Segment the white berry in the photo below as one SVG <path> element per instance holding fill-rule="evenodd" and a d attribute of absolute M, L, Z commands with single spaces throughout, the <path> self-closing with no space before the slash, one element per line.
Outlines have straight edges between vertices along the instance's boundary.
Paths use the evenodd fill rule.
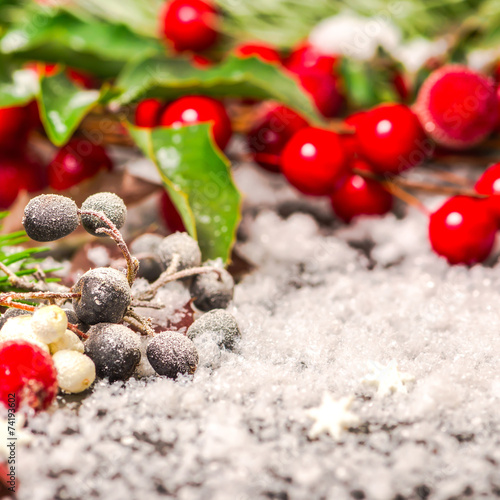
<path fill-rule="evenodd" d="M 64 311 L 59 307 L 55 305 L 50 305 L 36 310 L 32 317 L 32 328 L 36 335 L 43 341 L 48 344 L 52 343 L 61 338 L 67 328 L 67 317 Z"/>
<path fill-rule="evenodd" d="M 64 350 L 70 350 L 79 352 L 83 354 L 84 352 L 84 345 L 76 333 L 68 329 L 67 329 L 62 336 L 58 340 L 54 342 L 49 344 L 50 352 L 54 354 L 59 351 Z"/>
<path fill-rule="evenodd" d="M 9 319 L 5 324 L 0 331 L 0 343 L 9 340 L 24 340 L 34 344 L 46 351 L 49 352 L 49 348 L 46 343 L 41 340 L 34 332 L 32 328 L 31 316 L 17 316 Z"/>
<path fill-rule="evenodd" d="M 53 355 L 53 359 L 57 374 L 58 383 L 61 390 L 70 393 L 78 393 L 84 391 L 94 382 L 96 374 L 94 362 L 86 355 L 76 351 L 68 350 L 62 350 L 57 352 Z"/>

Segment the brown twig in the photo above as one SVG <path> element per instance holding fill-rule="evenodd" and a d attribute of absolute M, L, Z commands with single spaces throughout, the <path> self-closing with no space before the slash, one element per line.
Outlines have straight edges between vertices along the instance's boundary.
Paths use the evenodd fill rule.
<path fill-rule="evenodd" d="M 80 297 L 81 295 L 80 293 L 72 292 L 66 292 L 62 293 L 58 292 L 48 292 L 43 291 L 39 292 L 10 292 L 0 293 L 0 303 L 5 302 L 8 304 L 1 304 L 4 305 L 8 305 L 11 301 L 16 300 L 25 300 L 36 299 L 40 300 L 63 299 L 70 299 Z"/>
<path fill-rule="evenodd" d="M 131 309 L 129 308 L 126 312 L 123 319 L 136 328 L 144 335 L 152 336 L 156 334 L 151 327 L 148 321 L 144 318 Z"/>
<path fill-rule="evenodd" d="M 165 305 L 161 304 L 153 304 L 147 301 L 143 301 L 135 298 L 132 298 L 130 305 L 132 307 L 140 307 L 154 309 L 161 309 L 165 308 Z"/>
<path fill-rule="evenodd" d="M 153 299 L 160 288 L 170 282 L 196 275 L 211 272 L 216 272 L 220 277 L 221 273 L 221 269 L 209 266 L 202 267 L 196 267 L 182 270 L 172 274 L 168 273 L 169 269 L 162 273 L 158 279 L 150 285 L 148 290 L 139 295 L 138 299 L 148 301 Z"/>
<path fill-rule="evenodd" d="M 4 264 L 0 261 L 0 269 L 7 275 L 9 283 L 13 286 L 17 288 L 24 289 L 32 291 L 42 291 L 37 287 L 36 283 L 30 282 L 23 278 L 18 276 Z"/>
<path fill-rule="evenodd" d="M 109 236 L 114 240 L 121 251 L 127 263 L 127 281 L 131 287 L 136 278 L 139 267 L 139 262 L 136 258 L 132 256 L 121 234 L 114 224 L 104 213 L 91 210 L 80 210 L 77 212 L 81 215 L 90 215 L 98 218 L 106 224 L 109 228 L 99 228 L 94 232 L 107 234 Z"/>
<path fill-rule="evenodd" d="M 24 310 L 30 312 L 34 312 L 37 308 L 34 306 L 17 302 L 5 300 L 6 301 L 0 301 L 0 305 L 2 306 Z M 73 324 L 68 322 L 67 327 L 69 329 L 75 333 L 83 339 L 87 339 L 89 337 L 85 333 L 79 330 L 77 326 Z"/>

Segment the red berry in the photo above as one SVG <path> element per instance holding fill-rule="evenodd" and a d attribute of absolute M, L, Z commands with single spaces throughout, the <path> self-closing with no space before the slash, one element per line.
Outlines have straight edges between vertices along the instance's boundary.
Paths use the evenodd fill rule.
<path fill-rule="evenodd" d="M 358 150 L 360 155 L 379 173 L 397 174 L 421 163 L 430 154 L 431 146 L 426 139 L 424 132 L 415 114 L 407 106 L 400 104 L 385 104 L 376 107 L 366 112 L 356 125 Z"/>
<path fill-rule="evenodd" d="M 344 121 L 344 125 L 353 130 L 349 133 L 346 133 L 341 135 L 344 147 L 349 157 L 352 158 L 356 157 L 358 153 L 358 148 L 357 126 L 361 121 L 365 115 L 365 111 L 360 111 L 348 116 Z"/>
<path fill-rule="evenodd" d="M 165 8 L 160 15 L 161 28 L 161 32 L 166 39 L 171 43 L 176 51 L 182 51 L 186 50 L 197 51 L 202 51 L 208 49 L 216 42 L 218 35 L 216 29 L 218 22 L 218 18 L 216 10 L 211 3 L 201 0 L 173 0 L 165 4 Z"/>
<path fill-rule="evenodd" d="M 38 411 L 47 409 L 55 399 L 58 390 L 57 375 L 51 356 L 39 347 L 26 341 L 11 340 L 0 344 L 0 401 L 9 408 L 9 394 L 15 394 L 15 410 L 26 405 Z"/>
<path fill-rule="evenodd" d="M 462 264 L 471 265 L 485 260 L 489 255 L 494 245 L 497 226 L 494 219 L 488 209 L 488 205 L 485 200 L 463 196 L 455 196 L 446 201 L 439 209 L 430 216 L 429 235 L 431 246 L 436 253 L 446 258 L 450 264 Z"/>
<path fill-rule="evenodd" d="M 152 98 L 148 99 L 145 99 L 138 103 L 135 112 L 135 124 L 140 127 L 152 128 L 158 125 L 160 112 L 162 107 L 162 103 L 157 99 Z"/>
<path fill-rule="evenodd" d="M 93 177 L 101 169 L 111 169 L 111 162 L 105 151 L 102 147 L 87 140 L 73 138 L 68 144 L 61 148 L 48 167 L 49 186 L 56 190 L 64 190 L 78 184 L 84 180 Z"/>
<path fill-rule="evenodd" d="M 496 163 L 483 172 L 483 173 L 477 181 L 475 185 L 475 189 L 479 194 L 492 195 L 486 199 L 489 208 L 498 225 L 500 226 L 500 163 Z"/>
<path fill-rule="evenodd" d="M 49 186 L 47 170 L 46 165 L 42 164 L 39 158 L 32 154 L 27 154 L 19 159 L 14 160 L 17 165 L 18 171 L 21 177 L 21 188 L 30 193 L 38 192 L 43 190 Z"/>
<path fill-rule="evenodd" d="M 26 107 L 5 107 L 0 109 L 0 152 L 15 152 L 21 148 L 26 141 L 30 122 L 30 113 Z"/>
<path fill-rule="evenodd" d="M 446 65 L 432 73 L 426 80 L 419 91 L 415 107 L 416 112 L 425 130 L 438 144 L 455 149 L 466 149 L 476 145 L 489 135 L 496 126 L 498 119 L 498 107 L 494 83 L 492 79 L 471 70 L 465 66 L 457 65 Z"/>
<path fill-rule="evenodd" d="M 199 69 L 206 69 L 212 67 L 214 64 L 214 62 L 208 58 L 198 54 L 193 54 L 191 58 L 192 65 Z"/>
<path fill-rule="evenodd" d="M 180 215 L 167 192 L 164 190 L 160 199 L 160 213 L 167 227 L 172 233 L 181 232 L 186 232 L 185 226 Z"/>
<path fill-rule="evenodd" d="M 362 215 L 384 215 L 392 209 L 393 201 L 393 197 L 380 183 L 375 180 L 365 178 L 357 174 L 351 174 L 341 187 L 334 191 L 331 197 L 331 201 L 333 209 L 339 218 L 346 222 L 350 222 L 355 217 Z M 351 166 L 357 169 L 370 171 L 370 166 L 361 160 L 354 160 Z"/>
<path fill-rule="evenodd" d="M 14 202 L 23 186 L 24 180 L 20 169 L 19 168 L 19 160 L 8 157 L 2 157 L 0 160 L 0 210 L 8 209 Z"/>
<path fill-rule="evenodd" d="M 99 87 L 99 83 L 95 77 L 92 74 L 69 67 L 66 70 L 66 74 L 70 80 L 79 85 L 87 89 L 91 89 Z"/>
<path fill-rule="evenodd" d="M 281 168 L 284 175 L 293 186 L 303 193 L 313 195 L 328 195 L 344 180 L 348 172 L 347 168 L 348 158 L 339 135 L 333 132 L 312 127 L 308 127 L 297 132 L 286 145 L 281 155 Z"/>
<path fill-rule="evenodd" d="M 248 147 L 253 156 L 254 161 L 267 170 L 274 172 L 280 172 L 280 155 L 288 140 L 298 131 L 304 128 L 308 127 L 308 122 L 295 112 L 285 106 L 272 103 L 263 106 L 263 114 L 257 119 L 252 128 L 248 133 L 247 140 Z"/>
<path fill-rule="evenodd" d="M 311 95 L 318 110 L 324 117 L 329 118 L 337 116 L 342 106 L 344 100 L 339 85 L 339 79 L 334 75 L 316 71 L 305 71 L 298 74 L 300 82 L 303 88 Z"/>
<path fill-rule="evenodd" d="M 218 101 L 210 97 L 198 96 L 187 96 L 179 99 L 170 104 L 163 113 L 160 119 L 161 126 L 168 126 L 179 127 L 183 125 L 192 125 L 204 122 L 213 122 L 213 135 L 216 143 L 220 149 L 224 149 L 228 143 L 232 133 L 231 122 L 223 105 Z"/>
<path fill-rule="evenodd" d="M 319 49 L 306 42 L 298 45 L 285 60 L 284 65 L 291 71 L 298 73 L 313 71 L 315 71 L 327 74 L 332 74 L 338 61 L 338 57 L 321 52 Z"/>
<path fill-rule="evenodd" d="M 276 49 L 269 45 L 261 43 L 249 43 L 245 44 L 241 44 L 235 48 L 234 53 L 237 57 L 241 58 L 245 58 L 249 57 L 254 56 L 266 62 L 281 62 L 281 57 L 279 53 Z"/>

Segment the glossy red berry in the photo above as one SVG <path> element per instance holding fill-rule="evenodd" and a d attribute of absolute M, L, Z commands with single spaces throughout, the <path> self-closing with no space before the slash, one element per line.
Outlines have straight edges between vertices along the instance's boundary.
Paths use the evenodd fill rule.
<path fill-rule="evenodd" d="M 63 190 L 68 189 L 86 179 L 93 177 L 100 169 L 111 169 L 111 162 L 105 151 L 102 147 L 87 140 L 73 138 L 68 144 L 61 148 L 55 157 L 50 163 L 48 167 L 49 186 L 56 190 Z"/>
<path fill-rule="evenodd" d="M 99 83 L 95 76 L 91 74 L 74 68 L 68 67 L 66 70 L 66 74 L 70 80 L 79 85 L 87 89 L 91 89 L 99 87 Z"/>
<path fill-rule="evenodd" d="M 21 148 L 26 141 L 28 133 L 28 129 L 30 122 L 30 113 L 26 107 L 5 107 L 0 109 L 0 152 L 17 152 L 18 149 Z"/>
<path fill-rule="evenodd" d="M 366 112 L 356 125 L 358 150 L 359 154 L 379 173 L 398 174 L 423 162 L 428 156 L 432 149 L 416 116 L 408 106 L 400 104 L 385 104 L 376 107 Z"/>
<path fill-rule="evenodd" d="M 205 122 L 212 122 L 214 140 L 220 149 L 224 149 L 227 145 L 232 134 L 231 122 L 227 113 L 222 103 L 212 98 L 203 96 L 187 96 L 179 99 L 170 104 L 163 113 L 160 119 L 160 124 L 163 126 L 179 127 L 185 125 L 192 125 Z"/>
<path fill-rule="evenodd" d="M 177 209 L 173 203 L 170 197 L 166 191 L 164 191 L 161 196 L 160 201 L 160 213 L 163 220 L 168 229 L 173 233 L 180 232 L 186 232 L 186 229 L 182 219 Z"/>
<path fill-rule="evenodd" d="M 307 121 L 294 111 L 285 106 L 273 103 L 269 103 L 264 105 L 261 116 L 257 118 L 247 136 L 247 144 L 255 162 L 267 170 L 274 172 L 280 172 L 280 155 L 287 142 L 295 133 L 304 128 L 308 127 Z"/>
<path fill-rule="evenodd" d="M 487 199 L 488 206 L 498 225 L 500 226 L 500 163 L 496 163 L 483 172 L 483 173 L 479 178 L 474 186 L 476 191 L 481 194 L 490 195 Z"/>
<path fill-rule="evenodd" d="M 160 100 L 153 98 L 145 99 L 138 103 L 135 112 L 135 124 L 140 127 L 152 128 L 158 125 L 160 116 L 160 112 L 162 108 L 162 103 Z"/>
<path fill-rule="evenodd" d="M 489 211 L 487 202 L 481 199 L 462 196 L 455 196 L 446 201 L 441 207 L 430 216 L 429 231 L 429 237 L 432 248 L 438 254 L 446 258 L 450 264 L 461 264 L 470 265 L 484 261 L 489 255 L 494 245 L 497 228 L 496 222 Z"/>
<path fill-rule="evenodd" d="M 19 160 L 8 157 L 2 157 L 0 160 L 0 210 L 6 210 L 13 204 L 23 186 L 24 179 L 19 168 Z"/>
<path fill-rule="evenodd" d="M 20 182 L 20 188 L 32 193 L 40 191 L 48 187 L 47 167 L 35 156 L 30 151 L 28 153 L 22 156 L 9 158 L 8 163 L 17 170 L 18 175 Z"/>
<path fill-rule="evenodd" d="M 343 104 L 344 100 L 340 87 L 338 77 L 334 75 L 316 71 L 305 71 L 298 74 L 299 79 L 302 86 L 311 96 L 318 110 L 324 117 L 329 118 L 337 116 Z"/>
<path fill-rule="evenodd" d="M 283 150 L 281 158 L 281 170 L 290 183 L 301 192 L 311 195 L 328 195 L 344 180 L 348 173 L 348 158 L 339 135 L 334 132 L 312 127 L 308 127 L 297 132 L 288 142 Z"/>
<path fill-rule="evenodd" d="M 346 127 L 350 129 L 349 133 L 342 134 L 342 140 L 346 151 L 349 157 L 353 159 L 353 158 L 357 157 L 359 148 L 358 146 L 357 127 L 365 115 L 365 111 L 360 111 L 347 117 L 343 122 Z"/>
<path fill-rule="evenodd" d="M 415 106 L 415 110 L 426 132 L 439 144 L 446 147 L 457 149 L 466 149 L 478 144 L 492 132 L 498 121 L 498 108 L 495 85 L 493 79 L 480 74 L 463 65 L 446 65 L 432 73 L 420 88 Z"/>
<path fill-rule="evenodd" d="M 25 341 L 12 340 L 0 344 L 0 400 L 4 406 L 9 407 L 9 395 L 15 394 L 15 410 L 26 405 L 37 411 L 46 410 L 56 398 L 58 388 L 57 375 L 51 356 L 38 346 Z"/>
<path fill-rule="evenodd" d="M 366 178 L 358 174 L 351 174 L 346 180 L 338 189 L 334 191 L 331 197 L 331 201 L 333 209 L 337 216 L 347 223 L 357 216 L 366 215 L 384 215 L 392 209 L 393 203 L 393 197 L 381 184 L 375 180 Z M 354 160 L 351 165 L 355 169 L 370 171 L 370 166 L 361 160 Z"/>
<path fill-rule="evenodd" d="M 173 46 L 176 51 L 202 51 L 208 49 L 216 42 L 218 35 L 217 31 L 218 19 L 217 13 L 215 8 L 211 2 L 200 0 L 173 0 L 166 3 L 164 9 L 160 15 L 160 29 L 162 34 Z"/>
<path fill-rule="evenodd" d="M 191 61 L 193 65 L 194 66 L 199 69 L 207 69 L 213 66 L 214 62 L 210 59 L 199 54 L 192 54 Z"/>
<path fill-rule="evenodd" d="M 249 57 L 254 56 L 266 62 L 277 62 L 281 63 L 281 57 L 278 51 L 273 47 L 269 45 L 262 43 L 248 43 L 246 44 L 241 44 L 235 48 L 234 53 L 237 57 L 241 58 L 245 58 Z"/>
<path fill-rule="evenodd" d="M 287 69 L 296 73 L 315 71 L 327 74 L 332 74 L 338 62 L 338 57 L 336 56 L 324 53 L 314 46 L 307 42 L 303 42 L 293 49 L 289 56 L 285 59 L 284 64 Z"/>

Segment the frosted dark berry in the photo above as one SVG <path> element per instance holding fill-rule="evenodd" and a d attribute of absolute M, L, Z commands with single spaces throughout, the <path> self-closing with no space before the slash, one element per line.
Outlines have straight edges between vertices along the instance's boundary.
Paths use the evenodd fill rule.
<path fill-rule="evenodd" d="M 172 262 L 174 255 L 178 255 L 178 264 L 176 268 L 177 271 L 198 266 L 201 264 L 201 252 L 198 243 L 186 233 L 177 232 L 164 238 L 158 248 L 158 254 L 163 265 L 168 268 Z"/>
<path fill-rule="evenodd" d="M 75 312 L 81 322 L 89 325 L 93 325 L 99 323 L 117 323 L 121 321 L 131 301 L 131 291 L 126 276 L 119 271 L 111 268 L 95 268 L 83 274 L 71 290 L 76 293 L 81 293 L 81 297 L 74 298 L 72 303 Z"/>
<path fill-rule="evenodd" d="M 138 276 L 146 279 L 151 282 L 156 280 L 165 269 L 157 254 L 159 246 L 163 239 L 160 235 L 148 233 L 140 236 L 133 241 L 130 245 L 130 249 L 133 255 L 138 259 L 140 264 L 139 269 Z"/>
<path fill-rule="evenodd" d="M 234 317 L 224 309 L 215 309 L 208 312 L 195 321 L 189 328 L 186 335 L 192 340 L 199 336 L 207 333 L 216 337 L 218 345 L 230 350 L 234 348 L 236 343 L 241 337 L 241 332 L 237 323 Z"/>
<path fill-rule="evenodd" d="M 126 207 L 122 199 L 114 193 L 106 192 L 101 192 L 90 196 L 84 201 L 81 207 L 82 210 L 90 210 L 98 212 L 103 212 L 110 221 L 119 229 L 122 227 L 125 222 L 127 211 Z M 107 236 L 103 233 L 97 233 L 96 230 L 100 228 L 109 228 L 102 220 L 94 216 L 86 214 L 81 214 L 81 221 L 82 225 L 86 231 L 95 236 Z"/>
<path fill-rule="evenodd" d="M 89 356 L 94 362 L 96 369 L 96 373 L 99 378 L 108 378 L 110 382 L 118 380 L 127 380 L 133 373 L 141 358 L 139 335 L 129 328 L 123 325 L 108 323 L 100 323 L 91 327 L 88 332 L 89 337 L 85 342 L 85 354 Z"/>
<path fill-rule="evenodd" d="M 147 356 L 150 363 L 154 370 L 159 374 L 174 379 L 180 374 L 193 374 L 196 370 L 199 360 L 198 352 L 193 342 L 183 334 L 173 331 L 166 331 L 158 334 L 150 341 L 147 347 Z"/>
<path fill-rule="evenodd" d="M 230 273 L 226 270 L 222 268 L 220 275 L 216 272 L 205 273 L 195 276 L 191 282 L 190 291 L 195 306 L 202 311 L 209 311 L 213 309 L 225 309 L 233 298 L 234 290 L 234 280 Z"/>
<path fill-rule="evenodd" d="M 65 237 L 75 230 L 79 224 L 79 220 L 76 203 L 69 198 L 64 196 L 51 194 L 42 194 L 32 199 L 25 208 L 22 222 L 28 236 L 35 241 L 43 242 L 52 241 Z"/>
<path fill-rule="evenodd" d="M 58 390 L 57 375 L 51 356 L 41 348 L 29 342 L 18 340 L 13 340 L 0 343 L 0 402 L 7 407 L 9 406 L 9 395 L 15 394 L 15 410 L 26 405 L 37 411 L 45 410 L 51 405 L 55 398 Z"/>

